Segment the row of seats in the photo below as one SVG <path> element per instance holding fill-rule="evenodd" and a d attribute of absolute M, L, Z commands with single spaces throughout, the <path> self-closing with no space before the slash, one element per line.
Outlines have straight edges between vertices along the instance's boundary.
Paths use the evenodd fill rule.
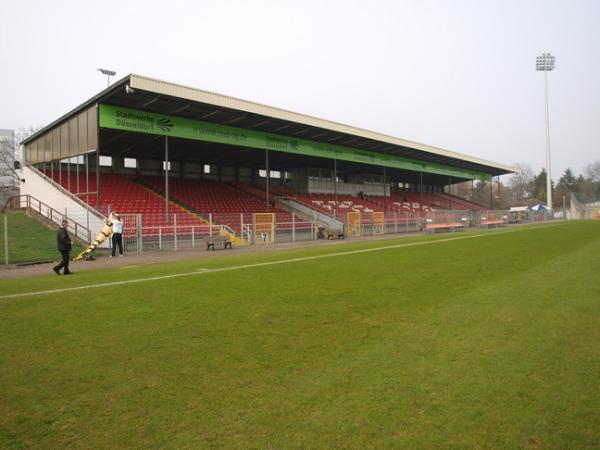
<path fill-rule="evenodd" d="M 344 220 L 348 212 L 359 212 L 363 214 L 362 221 L 368 223 L 373 212 L 383 212 L 383 208 L 379 205 L 366 199 L 362 199 L 358 197 L 347 195 L 310 194 L 309 194 L 297 195 L 293 198 L 299 202 L 316 210 L 334 217 Z"/>
<path fill-rule="evenodd" d="M 169 184 L 169 195 L 193 211 L 206 217 L 211 213 L 213 222 L 226 225 L 233 230 L 239 233 L 243 224 L 252 224 L 252 213 L 274 213 L 276 222 L 282 228 L 288 228 L 292 226 L 292 215 L 273 206 L 268 205 L 254 193 L 241 189 L 239 185 L 222 183 L 216 181 L 180 178 L 171 178 Z M 161 192 L 164 190 L 164 181 L 163 177 L 141 176 L 140 181 Z"/>
<path fill-rule="evenodd" d="M 381 212 L 384 210 L 379 205 L 368 200 L 349 195 L 338 195 L 336 201 L 336 196 L 328 194 L 302 194 L 288 187 L 276 185 L 270 186 L 271 202 L 277 197 L 286 197 L 324 214 L 344 220 L 347 212 L 361 212 L 366 214 L 362 219 L 367 224 L 372 220 L 371 213 L 376 212 Z M 248 192 L 252 192 L 264 199 L 266 196 L 265 184 L 236 183 L 236 186 Z"/>
<path fill-rule="evenodd" d="M 405 192 L 392 192 L 390 196 L 385 199 L 379 196 L 369 196 L 369 199 L 381 206 L 385 205 L 386 211 L 390 211 L 421 216 L 436 210 L 446 210 L 450 209 L 461 210 L 474 210 L 479 211 L 486 210 L 482 206 L 448 194 L 442 193 L 437 194 L 429 193 Z"/>
<path fill-rule="evenodd" d="M 418 217 L 423 216 L 432 211 L 449 208 L 467 210 L 485 210 L 481 206 L 460 198 L 444 194 L 405 192 L 392 192 L 389 197 L 377 196 L 360 196 L 321 194 L 301 194 L 286 186 L 270 185 L 271 201 L 277 197 L 285 197 L 290 198 L 310 208 L 331 216 L 344 217 L 346 212 L 357 211 L 364 213 L 363 220 L 370 221 L 370 214 L 374 212 L 391 212 L 398 213 L 405 217 Z M 238 187 L 263 199 L 266 197 L 264 183 L 259 184 L 243 183 L 234 183 Z"/>
<path fill-rule="evenodd" d="M 181 208 L 171 204 L 169 208 L 169 217 L 167 221 L 165 203 L 163 198 L 150 190 L 136 183 L 133 176 L 114 174 L 101 174 L 100 183 L 101 203 L 97 204 L 95 195 L 89 196 L 89 204 L 104 214 L 112 211 L 124 214 L 141 214 L 143 227 L 148 232 L 155 233 L 159 227 L 169 227 L 176 220 L 178 226 L 206 228 L 206 223 L 196 216 Z M 72 182 L 76 179 L 76 173 L 63 172 L 59 178 L 58 172 L 47 172 L 46 175 L 50 177 L 56 182 L 77 195 L 77 183 Z M 82 182 L 80 173 L 79 193 L 85 191 L 86 187 Z M 94 192 L 95 188 L 96 173 L 90 173 L 89 178 L 94 181 Z M 85 201 L 87 196 L 79 194 L 80 198 Z"/>
<path fill-rule="evenodd" d="M 435 209 L 447 209 L 451 201 L 453 209 L 484 210 L 481 206 L 456 197 L 445 194 L 394 192 L 389 197 L 373 196 L 358 197 L 347 195 L 336 196 L 325 194 L 301 194 L 288 187 L 276 185 L 270 186 L 271 195 L 269 205 L 266 205 L 265 185 L 239 182 L 228 184 L 208 180 L 169 178 L 169 196 L 184 206 L 169 205 L 170 219 L 165 219 L 164 184 L 164 178 L 155 176 L 139 176 L 103 173 L 100 177 L 101 204 L 96 204 L 96 196 L 78 195 L 105 214 L 110 210 L 128 214 L 142 214 L 144 227 L 155 228 L 172 224 L 172 215 L 176 213 L 178 225 L 206 227 L 206 222 L 194 213 L 207 217 L 212 214 L 213 223 L 226 225 L 239 234 L 243 224 L 251 224 L 253 213 L 271 212 L 275 214 L 277 222 L 282 229 L 292 227 L 292 215 L 275 207 L 274 198 L 278 196 L 290 197 L 310 208 L 328 215 L 343 218 L 347 212 L 359 211 L 363 213 L 363 222 L 370 222 L 372 212 L 397 212 L 414 215 L 423 215 Z M 60 173 L 47 171 L 47 175 L 75 194 L 87 191 L 89 186 L 80 172 L 78 183 L 76 172 L 64 172 Z M 88 176 L 90 191 L 95 191 L 96 173 L 91 171 Z"/>

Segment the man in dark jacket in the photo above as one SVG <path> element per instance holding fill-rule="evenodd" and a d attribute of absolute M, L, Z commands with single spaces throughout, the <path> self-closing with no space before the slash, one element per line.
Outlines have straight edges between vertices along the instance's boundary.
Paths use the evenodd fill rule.
<path fill-rule="evenodd" d="M 71 240 L 67 232 L 68 224 L 68 220 L 63 220 L 61 227 L 58 228 L 57 233 L 57 247 L 62 256 L 62 261 L 57 266 L 53 267 L 53 271 L 58 275 L 60 275 L 60 271 L 64 266 L 64 275 L 69 275 L 73 273 L 69 271 L 70 252 L 72 247 Z"/>

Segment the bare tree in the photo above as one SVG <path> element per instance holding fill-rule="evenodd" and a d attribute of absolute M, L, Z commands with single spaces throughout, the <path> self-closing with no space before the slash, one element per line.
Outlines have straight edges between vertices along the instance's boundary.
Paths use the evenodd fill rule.
<path fill-rule="evenodd" d="M 581 183 L 581 187 L 580 194 L 584 194 L 589 191 L 588 201 L 596 201 L 600 200 L 600 160 L 593 163 L 586 167 L 585 172 L 587 178 L 585 182 Z"/>
<path fill-rule="evenodd" d="M 519 163 L 514 166 L 519 170 L 511 176 L 508 182 L 508 186 L 512 193 L 513 201 L 517 204 L 526 202 L 530 195 L 532 182 L 534 178 L 534 174 L 533 171 L 529 165 L 523 163 Z"/>
<path fill-rule="evenodd" d="M 467 200 L 471 200 L 473 196 L 472 195 L 472 184 L 471 180 L 466 182 L 460 183 L 454 186 L 453 193 L 455 195 L 461 198 L 463 198 Z"/>
<path fill-rule="evenodd" d="M 11 136 L 4 136 L 0 137 L 0 206 L 1 208 L 9 197 L 18 193 L 18 189 L 20 178 L 20 173 L 21 151 L 19 143 L 27 137 L 35 132 L 35 128 L 31 127 L 27 129 L 20 129 Z"/>
<path fill-rule="evenodd" d="M 19 180 L 19 175 L 16 164 L 17 159 L 16 150 L 16 142 L 15 135 L 11 133 L 10 135 L 6 135 L 0 136 L 0 208 L 3 207 L 8 197 L 16 193 Z"/>
<path fill-rule="evenodd" d="M 493 205 L 490 204 L 491 198 L 490 193 L 491 185 L 491 181 L 479 180 L 475 183 L 472 201 L 481 205 L 492 208 Z"/>
<path fill-rule="evenodd" d="M 593 163 L 586 167 L 585 172 L 586 176 L 593 182 L 596 183 L 600 182 L 600 161 L 597 161 Z"/>

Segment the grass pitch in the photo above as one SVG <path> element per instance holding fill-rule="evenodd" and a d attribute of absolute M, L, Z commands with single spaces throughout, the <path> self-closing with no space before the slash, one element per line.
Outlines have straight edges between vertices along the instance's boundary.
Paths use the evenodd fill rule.
<path fill-rule="evenodd" d="M 251 254 L 79 274 L 70 278 L 51 275 L 23 280 L 0 280 L 0 447 L 13 448 L 597 448 L 600 444 L 600 279 L 600 222 L 574 222 L 496 231 L 384 240 L 272 253 Z M 21 297 L 7 295 L 121 281 L 125 283 Z M 174 277 L 130 282 L 170 274 Z"/>
<path fill-rule="evenodd" d="M 56 230 L 51 230 L 32 218 L 21 212 L 0 213 L 0 264 L 5 264 L 4 216 L 7 218 L 8 234 L 8 246 L 9 264 L 25 263 L 35 261 L 47 261 L 60 260 L 61 256 L 57 249 Z M 72 253 L 75 255 L 84 249 L 79 245 L 75 244 Z"/>

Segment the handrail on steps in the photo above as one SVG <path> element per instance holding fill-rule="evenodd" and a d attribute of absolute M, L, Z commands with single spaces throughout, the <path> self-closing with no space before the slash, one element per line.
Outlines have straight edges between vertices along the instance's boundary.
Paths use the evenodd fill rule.
<path fill-rule="evenodd" d="M 11 209 L 22 208 L 29 209 L 39 214 L 56 224 L 60 225 L 63 220 L 68 220 L 70 230 L 71 229 L 76 237 L 86 242 L 91 242 L 91 233 L 90 229 L 80 224 L 71 218 L 34 197 L 28 194 L 9 197 L 9 202 L 11 206 Z M 15 202 L 17 205 L 15 208 Z"/>

